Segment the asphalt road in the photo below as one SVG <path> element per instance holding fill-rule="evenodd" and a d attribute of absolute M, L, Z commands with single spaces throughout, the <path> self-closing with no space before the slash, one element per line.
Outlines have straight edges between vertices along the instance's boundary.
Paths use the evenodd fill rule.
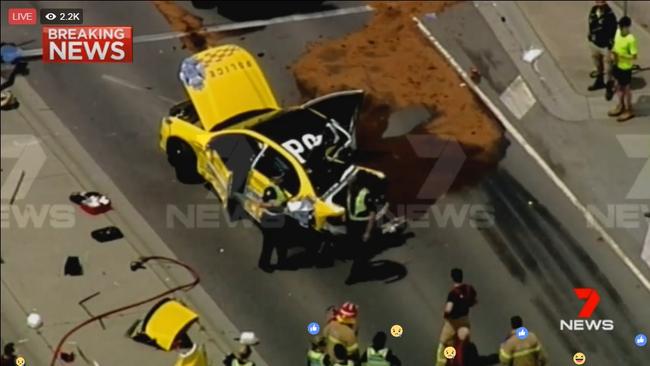
<path fill-rule="evenodd" d="M 197 220 L 186 225 L 166 216 L 170 209 L 185 211 L 218 202 L 202 186 L 178 184 L 163 154 L 157 148 L 159 122 L 173 100 L 183 99 L 183 91 L 176 77 L 179 63 L 187 54 L 175 40 L 136 45 L 133 65 L 44 65 L 33 62 L 28 80 L 171 248 L 182 259 L 200 271 L 204 287 L 239 329 L 253 329 L 263 341 L 257 349 L 270 365 L 302 363 L 308 339 L 306 325 L 312 321 L 323 321 L 325 308 L 349 299 L 361 305 L 361 339 L 368 341 L 376 330 L 388 330 L 392 324 L 402 324 L 405 334 L 389 343 L 406 365 L 430 365 L 441 324 L 441 310 L 449 287 L 448 270 L 455 265 L 466 269 L 466 277 L 479 291 L 479 303 L 472 315 L 473 337 L 482 353 L 494 353 L 508 331 L 508 318 L 515 313 L 523 316 L 529 328 L 540 336 L 555 365 L 569 365 L 570 355 L 579 350 L 587 354 L 591 365 L 641 365 L 650 358 L 650 351 L 636 349 L 631 339 L 641 329 L 650 334 L 650 296 L 608 248 L 598 241 L 595 233 L 585 227 L 584 220 L 518 145 L 512 144 L 497 170 L 476 187 L 445 196 L 434 208 L 462 210 L 467 204 L 493 207 L 495 226 L 481 230 L 472 227 L 469 217 L 461 217 L 460 225 L 442 224 L 431 218 L 415 223 L 413 238 L 376 256 L 377 269 L 369 274 L 376 279 L 351 286 L 344 285 L 351 263 L 337 262 L 330 268 L 304 268 L 267 274 L 255 268 L 261 245 L 260 232 L 240 221 L 230 226 L 221 214 L 208 229 Z M 337 37 L 361 28 L 369 15 L 363 14 L 277 25 L 227 39 L 265 56 L 258 58 L 282 104 L 292 104 L 301 98 L 287 69 L 308 43 L 321 37 Z M 132 24 L 138 34 L 168 32 L 170 28 L 149 2 L 130 3 L 128 13 L 122 5 L 95 3 L 85 5 L 87 24 Z M 582 304 L 572 293 L 573 287 L 595 287 L 603 297 L 595 318 L 615 320 L 614 332 L 559 332 L 559 319 L 575 319 Z M 22 42 L 41 38 L 37 27 L 7 27 L 3 18 L 2 41 Z M 381 280 L 403 273 L 405 278 L 388 284 Z M 3 15 L 13 4 L 2 2 Z M 59 2 L 47 7 L 63 7 L 72 4 Z M 215 23 L 223 20 L 211 13 Z"/>

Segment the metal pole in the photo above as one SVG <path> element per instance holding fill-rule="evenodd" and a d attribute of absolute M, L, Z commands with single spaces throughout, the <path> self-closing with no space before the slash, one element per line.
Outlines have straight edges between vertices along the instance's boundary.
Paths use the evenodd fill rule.
<path fill-rule="evenodd" d="M 624 16 L 627 16 L 628 12 L 627 9 L 628 11 L 628 0 L 624 0 Z"/>

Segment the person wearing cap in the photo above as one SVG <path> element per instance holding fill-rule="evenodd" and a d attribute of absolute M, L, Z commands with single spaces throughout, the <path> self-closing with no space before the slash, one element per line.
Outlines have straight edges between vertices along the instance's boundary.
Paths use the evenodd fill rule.
<path fill-rule="evenodd" d="M 346 302 L 339 308 L 334 310 L 333 315 L 329 320 L 323 331 L 327 341 L 327 352 L 333 360 L 335 359 L 334 348 L 338 345 L 343 346 L 346 351 L 348 356 L 353 360 L 359 359 L 359 346 L 357 341 L 358 329 L 357 317 L 358 315 L 358 306 L 350 302 Z"/>
<path fill-rule="evenodd" d="M 344 346 L 338 343 L 333 349 L 334 357 L 333 356 L 334 361 L 332 366 L 354 366 L 355 364 L 353 360 L 349 356 Z"/>
<path fill-rule="evenodd" d="M 515 333 L 517 329 L 523 327 L 523 319 L 519 316 L 513 316 L 510 321 L 511 323 L 511 330 L 509 336 L 501 345 L 499 352 L 499 360 L 501 365 L 510 366 L 545 366 L 547 363 L 547 358 L 539 340 L 533 332 L 528 331 L 528 336 L 524 339 L 519 339 Z"/>
<path fill-rule="evenodd" d="M 392 352 L 388 347 L 386 347 L 387 336 L 385 332 L 377 332 L 373 338 L 372 344 L 361 357 L 361 366 L 401 366 L 401 362 Z"/>
<path fill-rule="evenodd" d="M 326 339 L 322 336 L 314 336 L 311 343 L 311 347 L 307 354 L 307 366 L 330 366 L 331 364 L 330 356 L 326 352 Z"/>
<path fill-rule="evenodd" d="M 281 186 L 283 181 L 283 175 L 279 173 L 271 178 L 271 184 L 265 188 L 260 205 L 264 210 L 261 220 L 261 226 L 263 233 L 263 245 L 258 264 L 259 268 L 268 273 L 272 272 L 276 268 L 281 268 L 285 266 L 288 252 L 288 248 L 282 237 L 284 231 L 286 218 L 284 212 L 288 198 Z M 274 249 L 277 253 L 277 263 L 274 267 L 271 263 L 272 256 Z"/>
<path fill-rule="evenodd" d="M 624 122 L 634 117 L 631 104 L 632 100 L 631 91 L 631 77 L 634 66 L 634 62 L 637 58 L 638 54 L 637 43 L 635 36 L 630 33 L 631 19 L 627 16 L 623 16 L 619 21 L 619 28 L 616 33 L 614 40 L 614 44 L 612 51 L 614 65 L 613 72 L 616 82 L 616 86 L 619 97 L 619 101 L 616 107 L 608 112 L 608 116 L 617 117 L 617 122 Z"/>
<path fill-rule="evenodd" d="M 243 345 L 238 351 L 230 354 L 225 358 L 223 362 L 224 366 L 255 366 L 255 363 L 249 359 L 252 353 L 252 348 L 248 345 Z"/>

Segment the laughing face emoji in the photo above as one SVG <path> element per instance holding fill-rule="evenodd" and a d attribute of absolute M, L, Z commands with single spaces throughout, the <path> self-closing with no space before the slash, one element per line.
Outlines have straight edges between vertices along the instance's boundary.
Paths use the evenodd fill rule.
<path fill-rule="evenodd" d="M 575 365 L 584 365 L 586 362 L 586 356 L 585 354 L 581 352 L 576 352 L 573 357 L 573 361 Z"/>

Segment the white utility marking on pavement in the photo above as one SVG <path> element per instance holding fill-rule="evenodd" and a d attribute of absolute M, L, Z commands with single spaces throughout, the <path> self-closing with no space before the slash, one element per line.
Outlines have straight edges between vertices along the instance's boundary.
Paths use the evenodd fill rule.
<path fill-rule="evenodd" d="M 102 74 L 101 77 L 103 79 L 114 83 L 134 90 L 142 91 L 146 91 L 148 90 L 144 88 L 131 83 L 123 79 L 115 77 L 110 75 Z"/>
<path fill-rule="evenodd" d="M 525 81 L 520 74 L 508 87 L 501 95 L 500 99 L 517 119 L 521 119 L 535 104 L 536 100 Z"/>
<path fill-rule="evenodd" d="M 598 233 L 614 252 L 618 256 L 637 278 L 646 289 L 650 292 L 650 282 L 636 266 L 615 241 L 605 230 L 597 220 L 585 206 L 579 201 L 577 197 L 557 175 L 522 135 L 506 117 L 471 79 L 468 75 L 451 55 L 423 24 L 416 17 L 412 17 L 421 31 L 457 71 L 467 84 L 473 90 L 498 118 L 507 130 L 524 149 L 539 165 L 542 169 L 554 183 L 568 198 L 573 205 L 583 214 L 589 225 L 597 231 Z"/>
<path fill-rule="evenodd" d="M 133 44 L 152 42 L 180 38 L 191 34 L 211 32 L 219 32 L 237 30 L 259 27 L 263 27 L 276 24 L 309 20 L 348 15 L 369 12 L 375 10 L 370 5 L 365 6 L 351 7 L 324 11 L 316 13 L 293 15 L 278 17 L 266 20 L 262 20 L 239 22 L 209 26 L 193 32 L 170 32 L 148 35 L 137 36 L 133 37 Z M 22 53 L 24 57 L 34 57 L 42 55 L 42 48 L 37 49 L 25 50 Z"/>
<path fill-rule="evenodd" d="M 216 25 L 203 28 L 194 32 L 170 32 L 158 34 L 138 36 L 133 38 L 133 43 L 139 43 L 166 40 L 184 37 L 192 33 L 216 32 L 237 30 L 267 26 L 277 24 L 339 16 L 368 12 L 375 10 L 370 5 L 345 8 L 330 10 L 314 13 L 293 15 L 278 17 L 266 20 L 260 20 L 240 22 Z"/>

